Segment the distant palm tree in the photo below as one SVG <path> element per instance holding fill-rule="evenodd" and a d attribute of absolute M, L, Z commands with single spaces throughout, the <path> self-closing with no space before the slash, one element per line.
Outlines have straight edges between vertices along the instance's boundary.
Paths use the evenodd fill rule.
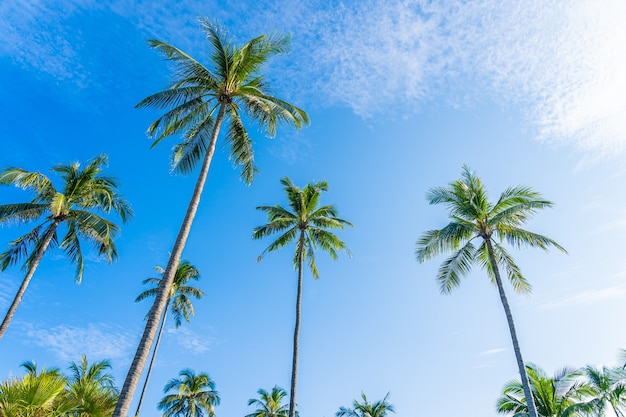
<path fill-rule="evenodd" d="M 626 373 L 623 368 L 609 368 L 605 366 L 599 369 L 589 365 L 583 368 L 583 373 L 586 378 L 587 383 L 593 392 L 593 399 L 588 403 L 592 410 L 599 416 L 603 416 L 608 405 L 610 405 L 612 410 L 617 417 L 624 417 L 624 412 L 623 410 L 626 405 Z"/>
<path fill-rule="evenodd" d="M 220 400 L 218 392 L 215 389 L 215 385 L 207 373 L 201 373 L 196 375 L 194 371 L 190 369 L 186 369 L 179 373 L 180 377 L 171 379 L 164 387 L 164 391 L 167 395 L 158 403 L 158 408 L 163 411 L 163 417 L 208 417 L 214 417 L 214 407 L 219 405 Z"/>
<path fill-rule="evenodd" d="M 108 162 L 105 154 L 92 159 L 81 171 L 79 162 L 68 165 L 57 165 L 51 169 L 63 178 L 63 189 L 57 190 L 48 177 L 38 172 L 30 172 L 20 168 L 7 168 L 0 170 L 0 185 L 11 185 L 34 192 L 36 196 L 28 203 L 0 204 L 0 224 L 8 224 L 12 222 L 26 222 L 44 220 L 27 234 L 11 242 L 9 249 L 0 255 L 0 269 L 4 270 L 26 258 L 24 267 L 27 271 L 20 287 L 0 327 L 0 339 L 4 335 L 34 273 L 47 249 L 57 247 L 61 248 L 76 266 L 76 282 L 81 283 L 84 265 L 80 241 L 85 240 L 93 244 L 99 255 L 110 263 L 117 258 L 117 251 L 113 241 L 119 230 L 118 226 L 98 214 L 107 214 L 114 210 L 125 223 L 132 214 L 130 207 L 117 191 L 118 187 L 116 181 L 112 178 L 101 174 L 102 168 Z M 66 233 L 60 243 L 57 236 L 58 227 L 64 223 L 67 227 Z"/>
<path fill-rule="evenodd" d="M 355 399 L 353 402 L 352 408 L 341 407 L 335 416 L 338 417 L 385 417 L 390 412 L 395 412 L 393 405 L 388 402 L 389 393 L 381 400 L 371 404 L 367 399 L 365 394 L 361 392 L 362 403 Z"/>
<path fill-rule="evenodd" d="M 67 398 L 75 404 L 75 411 L 67 415 L 70 417 L 107 417 L 111 415 L 115 407 L 118 397 L 118 392 L 114 384 L 114 379 L 112 375 L 106 371 L 111 370 L 111 366 L 108 361 L 104 360 L 93 363 L 89 366 L 86 356 L 82 355 L 80 363 L 72 362 L 69 368 L 71 373 L 67 380 Z"/>
<path fill-rule="evenodd" d="M 319 207 L 319 201 L 321 193 L 328 190 L 328 185 L 326 181 L 322 181 L 308 184 L 302 189 L 294 185 L 288 177 L 284 177 L 281 181 L 288 199 L 291 211 L 279 205 L 271 206 L 260 206 L 256 208 L 266 212 L 269 223 L 255 228 L 253 232 L 253 239 L 259 239 L 279 233 L 279 237 L 264 250 L 256 262 L 260 261 L 265 253 L 277 251 L 294 241 L 296 248 L 293 261 L 298 273 L 298 281 L 296 301 L 296 318 L 293 342 L 292 373 L 289 412 L 289 417 L 294 417 L 296 410 L 296 385 L 298 361 L 298 343 L 300 326 L 303 268 L 303 264 L 306 259 L 315 279 L 320 278 L 315 261 L 314 252 L 318 247 L 328 252 L 332 259 L 337 259 L 337 251 L 342 250 L 351 255 L 345 244 L 335 235 L 328 230 L 342 229 L 346 226 L 353 226 L 349 222 L 337 217 L 336 207 L 329 205 Z"/>
<path fill-rule="evenodd" d="M 39 373 L 35 362 L 28 361 L 21 365 L 27 372 L 22 378 L 14 378 L 0 383 L 0 416 L 5 417 L 64 417 L 74 410 L 74 402 L 64 397 L 67 380 L 56 368 L 48 370 L 44 368 Z"/>
<path fill-rule="evenodd" d="M 288 417 L 288 406 L 281 404 L 283 398 L 287 395 L 285 390 L 275 385 L 270 392 L 263 389 L 258 389 L 259 399 L 250 399 L 248 402 L 248 406 L 255 406 L 256 410 L 252 413 L 247 415 L 246 417 Z"/>
<path fill-rule="evenodd" d="M 580 379 L 581 372 L 570 368 L 565 368 L 556 373 L 553 377 L 549 377 L 545 372 L 535 365 L 529 363 L 526 368 L 538 415 L 542 417 L 573 417 L 588 413 L 591 409 L 583 400 L 593 393 L 592 389 Z M 497 412 L 515 417 L 525 417 L 529 415 L 529 411 L 523 387 L 520 381 L 515 380 L 507 383 L 503 389 L 503 393 L 497 401 Z"/>
<path fill-rule="evenodd" d="M 289 38 L 263 35 L 253 39 L 241 46 L 234 44 L 219 25 L 206 19 L 200 20 L 208 40 L 211 53 L 209 67 L 202 64 L 183 51 L 169 44 L 156 40 L 149 41 L 150 45 L 164 54 L 166 59 L 176 64 L 176 78 L 169 88 L 145 98 L 136 107 L 152 107 L 170 109 L 147 129 L 150 137 L 155 138 L 153 147 L 168 136 L 182 134 L 185 140 L 174 147 L 173 168 L 182 173 L 190 173 L 201 161 L 201 169 L 183 221 L 177 237 L 158 292 L 152 307 L 140 342 L 123 386 L 114 417 L 126 417 L 136 388 L 155 336 L 160 319 L 198 207 L 222 123 L 227 122 L 226 140 L 230 147 L 230 158 L 242 169 L 241 178 L 250 185 L 257 170 L 254 161 L 253 144 L 242 121 L 242 112 L 269 135 L 274 137 L 278 123 L 287 123 L 299 128 L 308 123 L 308 116 L 304 111 L 289 103 L 271 95 L 269 87 L 262 73 L 263 67 L 272 56 L 288 51 Z"/>
<path fill-rule="evenodd" d="M 481 181 L 469 167 L 463 166 L 462 178 L 451 183 L 446 187 L 432 188 L 426 196 L 430 204 L 445 204 L 449 210 L 451 222 L 441 230 L 431 230 L 424 233 L 416 243 L 416 260 L 421 263 L 447 252 L 454 252 L 440 267 L 437 278 L 442 293 L 449 293 L 460 284 L 460 278 L 469 273 L 473 264 L 477 263 L 486 271 L 488 276 L 497 287 L 507 320 L 519 371 L 524 389 L 530 417 L 537 417 L 511 312 L 500 275 L 499 266 L 504 268 L 515 292 L 530 293 L 531 286 L 525 278 L 511 256 L 501 244 L 504 239 L 514 247 L 528 246 L 541 248 L 547 250 L 551 245 L 564 252 L 567 252 L 552 239 L 520 228 L 539 209 L 550 207 L 554 204 L 544 199 L 541 194 L 528 187 L 522 186 L 511 187 L 504 191 L 495 204 L 489 202 L 487 193 Z M 473 244 L 476 239 L 480 242 L 478 248 Z"/>
<path fill-rule="evenodd" d="M 190 296 L 199 299 L 205 294 L 200 289 L 186 285 L 191 280 L 200 280 L 200 274 L 196 267 L 191 265 L 189 261 L 183 260 L 178 266 L 170 292 L 169 298 L 162 315 L 158 332 L 153 351 L 135 414 L 135 417 L 139 416 L 144 397 L 147 387 L 165 323 L 169 306 L 172 305 L 172 311 L 175 321 L 175 327 L 178 328 L 182 323 L 183 318 L 188 324 L 190 321 L 190 317 L 194 315 L 194 309 Z M 148 278 L 143 281 L 144 284 L 152 284 L 154 287 L 144 291 L 134 300 L 137 302 L 149 297 L 153 297 L 157 294 L 161 278 Z M 157 266 L 156 269 L 158 273 L 162 275 L 164 271 L 163 268 Z"/>

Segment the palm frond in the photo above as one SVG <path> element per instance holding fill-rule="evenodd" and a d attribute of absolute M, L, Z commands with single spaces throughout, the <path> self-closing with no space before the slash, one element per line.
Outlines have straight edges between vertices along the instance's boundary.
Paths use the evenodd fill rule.
<path fill-rule="evenodd" d="M 50 196 L 54 194 L 55 190 L 50 180 L 44 175 L 38 172 L 30 172 L 20 168 L 13 167 L 9 167 L 0 170 L 0 185 L 13 185 L 21 189 L 34 191 L 38 196 L 34 202 L 46 201 Z"/>
<path fill-rule="evenodd" d="M 507 274 L 507 276 L 515 292 L 520 293 L 529 294 L 532 290 L 532 286 L 522 274 L 520 269 L 510 254 L 505 249 L 502 245 L 492 241 L 494 252 L 498 265 L 503 266 Z"/>
<path fill-rule="evenodd" d="M 455 252 L 454 254 L 444 261 L 440 267 L 436 278 L 441 292 L 447 294 L 460 285 L 460 278 L 469 273 L 474 259 L 476 250 L 471 241 L 468 241 L 465 245 Z"/>
<path fill-rule="evenodd" d="M 231 149 L 229 154 L 234 166 L 240 167 L 241 171 L 240 178 L 247 185 L 251 184 L 258 169 L 254 162 L 253 142 L 250 138 L 236 109 L 232 105 L 229 110 L 229 117 L 230 121 L 226 136 L 226 141 Z"/>
<path fill-rule="evenodd" d="M 84 264 L 80 242 L 78 238 L 77 231 L 78 228 L 76 219 L 71 219 L 68 223 L 68 231 L 60 243 L 60 248 L 64 250 L 71 262 L 76 265 L 76 271 L 75 278 L 77 284 L 81 284 L 82 280 L 84 268 Z"/>
<path fill-rule="evenodd" d="M 45 215 L 48 211 L 50 206 L 46 203 L 17 203 L 15 204 L 6 204 L 0 205 L 0 223 L 9 224 L 27 222 L 38 219 Z"/>
<path fill-rule="evenodd" d="M 418 262 L 422 263 L 442 254 L 448 252 L 457 250 L 462 245 L 474 238 L 477 231 L 474 225 L 456 222 L 451 222 L 442 229 L 438 230 L 430 230 L 423 233 L 416 243 L 415 255 Z"/>
<path fill-rule="evenodd" d="M 546 251 L 552 246 L 567 254 L 565 249 L 552 239 L 548 237 L 522 229 L 517 227 L 500 225 L 495 231 L 495 233 L 500 239 L 504 239 L 514 247 L 518 248 L 526 246 L 529 247 L 538 247 Z"/>

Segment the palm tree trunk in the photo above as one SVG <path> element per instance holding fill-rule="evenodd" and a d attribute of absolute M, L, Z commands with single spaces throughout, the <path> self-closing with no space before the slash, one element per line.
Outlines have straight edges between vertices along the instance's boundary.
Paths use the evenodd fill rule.
<path fill-rule="evenodd" d="M 149 380 L 157 351 L 159 346 L 162 333 L 167 316 L 167 312 L 170 304 L 168 298 L 168 301 L 163 312 L 161 319 L 161 323 L 157 334 L 157 338 L 155 344 L 152 355 L 147 372 L 145 380 L 140 396 L 135 414 L 135 417 L 139 417 L 140 411 Z"/>
<path fill-rule="evenodd" d="M 290 395 L 289 410 L 289 417 L 295 417 L 296 407 L 296 386 L 298 362 L 298 350 L 299 346 L 298 343 L 300 327 L 302 290 L 303 278 L 303 258 L 304 236 L 304 230 L 301 230 L 299 245 L 298 274 L 298 280 L 296 304 L 296 318 L 294 331 L 293 348 L 292 369 Z"/>
<path fill-rule="evenodd" d="M 1 325 L 0 326 L 0 339 L 2 338 L 7 329 L 9 324 L 13 317 L 18 306 L 21 301 L 28 286 L 45 252 L 54 236 L 60 220 L 57 219 L 53 222 L 45 236 L 42 244 L 36 253 L 24 279 L 23 280 L 13 301 L 9 308 Z"/>
<path fill-rule="evenodd" d="M 226 104 L 222 103 L 219 109 L 211 139 L 189 204 L 166 268 L 163 274 L 155 300 L 149 312 L 145 329 L 121 391 L 119 399 L 112 417 L 127 417 L 131 402 L 156 333 L 159 319 L 168 300 L 175 273 L 180 263 L 181 256 L 200 202 L 201 195 L 208 175 L 210 165 L 215 149 L 217 139 L 224 116 Z"/>
<path fill-rule="evenodd" d="M 491 243 L 490 238 L 485 238 L 491 265 L 495 274 L 496 283 L 507 320 L 521 379 L 529 414 L 530 417 L 537 417 L 537 411 L 531 391 L 528 377 L 517 337 L 513 318 L 503 286 Z"/>

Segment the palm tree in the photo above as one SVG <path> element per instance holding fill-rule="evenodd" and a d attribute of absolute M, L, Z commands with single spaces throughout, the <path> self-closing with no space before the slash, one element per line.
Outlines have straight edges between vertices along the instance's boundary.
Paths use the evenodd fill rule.
<path fill-rule="evenodd" d="M 562 417 L 577 416 L 589 411 L 590 407 L 584 403 L 584 398 L 592 394 L 591 388 L 580 379 L 581 372 L 570 368 L 565 368 L 556 373 L 553 377 L 548 377 L 546 373 L 534 364 L 527 364 L 526 368 L 529 381 L 538 415 L 542 417 Z M 520 381 L 514 380 L 506 384 L 496 406 L 498 413 L 518 417 L 525 417 L 530 415 L 523 386 Z"/>
<path fill-rule="evenodd" d="M 287 395 L 285 390 L 275 385 L 270 392 L 263 389 L 258 389 L 259 399 L 250 399 L 248 402 L 248 406 L 255 406 L 256 410 L 252 413 L 244 417 L 288 417 L 288 406 L 281 404 L 283 398 Z"/>
<path fill-rule="evenodd" d="M 626 373 L 623 368 L 608 368 L 605 366 L 599 369 L 589 365 L 583 368 L 587 383 L 593 392 L 593 399 L 588 403 L 592 410 L 599 416 L 604 415 L 607 403 L 610 405 L 616 417 L 624 417 L 623 407 L 626 405 Z"/>
<path fill-rule="evenodd" d="M 21 364 L 27 373 L 21 378 L 16 378 L 0 383 L 0 416 L 5 417 L 59 417 L 68 415 L 74 408 L 74 403 L 65 398 L 64 391 L 67 381 L 65 377 L 55 368 L 48 370 L 44 368 L 39 372 L 34 362 L 29 361 Z"/>
<path fill-rule="evenodd" d="M 450 212 L 451 223 L 439 230 L 431 230 L 424 233 L 416 243 L 416 260 L 421 263 L 447 252 L 454 252 L 440 267 L 437 277 L 441 292 L 447 294 L 460 285 L 460 278 L 470 272 L 472 264 L 478 263 L 497 287 L 507 320 L 521 378 L 531 417 L 537 417 L 521 353 L 511 312 L 502 282 L 499 266 L 504 268 L 515 291 L 521 293 L 529 293 L 531 287 L 510 255 L 501 243 L 505 240 L 514 247 L 532 246 L 547 250 L 551 245 L 566 253 L 566 251 L 552 239 L 520 228 L 537 210 L 553 206 L 552 202 L 545 200 L 541 194 L 528 187 L 517 186 L 506 189 L 495 204 L 489 202 L 487 193 L 480 179 L 465 165 L 462 171 L 462 178 L 451 183 L 446 187 L 431 188 L 426 197 L 430 204 L 445 204 Z M 477 248 L 474 243 L 475 238 L 481 242 Z"/>
<path fill-rule="evenodd" d="M 81 283 L 84 265 L 80 241 L 85 240 L 93 244 L 99 255 L 110 263 L 117 258 L 117 251 L 113 241 L 120 228 L 97 213 L 108 214 L 113 209 L 125 223 L 132 214 L 129 204 L 117 193 L 118 186 L 113 178 L 101 174 L 102 168 L 107 162 L 107 155 L 101 155 L 91 160 L 81 171 L 79 162 L 68 165 L 57 165 L 51 169 L 63 179 L 63 189 L 59 192 L 46 176 L 38 172 L 30 172 L 20 168 L 7 168 L 0 170 L 0 185 L 11 185 L 34 192 L 35 196 L 30 202 L 0 205 L 0 223 L 42 221 L 29 232 L 10 243 L 9 249 L 0 255 L 0 269 L 3 270 L 25 258 L 26 275 L 0 327 L 0 339 L 3 336 L 18 306 L 35 271 L 47 249 L 58 247 L 63 250 L 72 262 L 76 264 L 76 282 Z M 58 227 L 64 223 L 67 227 L 66 233 L 60 243 L 57 236 Z"/>
<path fill-rule="evenodd" d="M 69 368 L 71 373 L 67 381 L 67 398 L 75 404 L 75 410 L 68 416 L 83 417 L 107 417 L 111 415 L 115 407 L 118 396 L 118 392 L 114 384 L 114 377 L 108 372 L 111 368 L 109 361 L 104 360 L 93 363 L 89 366 L 86 356 L 82 355 L 80 363 L 72 362 Z"/>
<path fill-rule="evenodd" d="M 206 417 L 214 417 L 214 407 L 218 405 L 220 401 L 219 394 L 215 389 L 215 385 L 207 373 L 201 373 L 196 375 L 194 371 L 190 369 L 186 369 L 179 373 L 180 377 L 171 379 L 164 387 L 164 393 L 167 394 L 158 404 L 158 408 L 163 411 L 163 417 L 204 417 L 206 412 Z"/>
<path fill-rule="evenodd" d="M 255 228 L 253 232 L 253 238 L 258 239 L 279 233 L 279 237 L 264 250 L 258 258 L 257 262 L 261 260 L 265 253 L 277 251 L 290 243 L 295 242 L 296 248 L 293 260 L 294 266 L 298 272 L 298 281 L 296 301 L 296 318 L 293 342 L 292 373 L 289 412 L 289 417 L 295 417 L 296 397 L 296 385 L 298 361 L 298 342 L 300 326 L 303 266 L 306 259 L 315 279 L 320 278 L 315 261 L 314 252 L 318 247 L 328 252 L 332 259 L 336 259 L 338 250 L 344 250 L 351 256 L 345 244 L 335 235 L 328 231 L 334 229 L 343 229 L 345 225 L 352 226 L 349 222 L 337 217 L 337 211 L 333 205 L 319 206 L 319 200 L 322 192 L 328 190 L 328 185 L 326 181 L 322 181 L 308 184 L 302 189 L 294 185 L 288 177 L 283 177 L 280 182 L 283 186 L 288 199 L 291 211 L 278 205 L 272 206 L 260 206 L 256 209 L 266 212 L 269 223 Z"/>
<path fill-rule="evenodd" d="M 381 400 L 371 404 L 367 399 L 365 394 L 361 392 L 362 403 L 355 399 L 351 408 L 340 407 L 339 411 L 335 415 L 338 417 L 385 417 L 390 412 L 395 412 L 393 405 L 388 402 L 389 393 Z"/>
<path fill-rule="evenodd" d="M 243 123 L 241 111 L 245 112 L 247 117 L 265 131 L 268 136 L 274 136 L 278 123 L 287 123 L 299 128 L 308 123 L 308 116 L 304 111 L 280 99 L 270 95 L 268 85 L 261 72 L 267 61 L 274 55 L 288 51 L 289 37 L 269 37 L 262 35 L 239 47 L 229 40 L 225 32 L 217 23 L 201 19 L 201 24 L 206 34 L 211 50 L 211 67 L 205 66 L 178 48 L 157 40 L 149 41 L 150 45 L 163 53 L 167 59 L 175 64 L 177 77 L 168 89 L 149 96 L 139 103 L 136 107 L 152 107 L 170 109 L 149 127 L 148 133 L 154 140 L 153 147 L 168 136 L 182 133 L 184 140 L 175 146 L 172 161 L 174 170 L 183 173 L 189 173 L 202 161 L 199 175 L 183 221 L 161 281 L 158 293 L 152 307 L 140 342 L 123 386 L 114 417 L 125 417 L 157 331 L 158 322 L 167 303 L 167 297 L 196 213 L 222 124 L 227 122 L 226 139 L 230 146 L 230 156 L 236 166 L 241 167 L 241 176 L 246 184 L 250 184 L 257 170 L 254 161 L 252 142 Z"/>
<path fill-rule="evenodd" d="M 151 358 L 135 414 L 135 417 L 139 416 L 143 400 L 147 387 L 154 361 L 159 345 L 166 319 L 169 306 L 171 303 L 176 329 L 182 324 L 183 318 L 188 324 L 190 321 L 190 317 L 194 315 L 194 309 L 190 296 L 199 299 L 204 295 L 203 291 L 194 287 L 186 285 L 189 280 L 200 280 L 200 274 L 196 267 L 191 265 L 189 261 L 185 260 L 178 266 L 167 303 L 162 315 L 158 332 Z M 146 298 L 156 296 L 161 278 L 148 278 L 143 281 L 144 284 L 152 284 L 154 287 L 144 291 L 136 298 L 136 302 L 140 301 Z M 157 266 L 156 269 L 158 273 L 163 274 L 163 269 Z"/>

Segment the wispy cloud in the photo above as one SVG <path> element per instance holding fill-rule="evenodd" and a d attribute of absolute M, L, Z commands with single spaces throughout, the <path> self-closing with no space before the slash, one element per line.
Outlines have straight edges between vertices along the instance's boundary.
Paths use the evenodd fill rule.
<path fill-rule="evenodd" d="M 494 355 L 507 350 L 506 348 L 495 348 L 493 349 L 489 349 L 484 351 L 479 354 L 479 356 L 489 356 Z"/>
<path fill-rule="evenodd" d="M 546 309 L 595 304 L 610 301 L 621 300 L 623 301 L 626 294 L 626 288 L 623 286 L 617 286 L 595 290 L 590 290 L 558 299 L 554 301 L 546 302 L 539 305 Z"/>
<path fill-rule="evenodd" d="M 9 276 L 4 275 L 0 280 L 0 309 L 4 309 L 8 307 L 10 303 L 13 299 L 19 285 L 16 281 L 11 280 Z"/>
<path fill-rule="evenodd" d="M 280 59 L 282 79 L 278 86 L 294 95 L 308 96 L 309 104 L 345 105 L 361 116 L 396 115 L 405 116 L 442 101 L 463 108 L 469 104 L 495 100 L 505 107 L 522 108 L 540 140 L 571 144 L 598 157 L 626 151 L 626 63 L 623 44 L 626 37 L 626 3 L 621 0 L 606 0 L 600 3 L 590 0 L 493 0 L 432 2 L 427 0 L 365 0 L 358 2 L 315 0 L 304 2 L 277 0 L 272 2 L 251 2 L 244 5 L 233 1 L 210 5 L 211 17 L 219 19 L 240 36 L 250 36 L 275 30 L 293 33 L 293 52 L 287 60 Z M 102 5 L 92 0 L 74 0 L 59 6 L 57 2 L 6 0 L 0 4 L 0 30 L 4 35 L 0 54 L 10 56 L 16 61 L 63 79 L 72 79 L 77 85 L 88 82 L 90 73 L 96 71 L 83 56 L 88 52 L 72 29 L 70 18 L 78 13 L 107 11 L 126 21 L 148 36 L 157 36 L 188 50 L 202 51 L 198 44 L 204 42 L 195 17 L 207 11 L 206 1 L 188 1 L 185 6 L 166 0 L 158 8 L 151 2 L 115 0 Z"/>
<path fill-rule="evenodd" d="M 213 346 L 214 346 L 215 342 L 212 338 L 205 335 L 201 335 L 193 332 L 188 329 L 180 326 L 178 329 L 172 328 L 167 330 L 167 334 L 172 334 L 172 339 L 183 348 L 195 354 L 201 354 L 210 351 Z"/>
<path fill-rule="evenodd" d="M 121 359 L 125 361 L 135 346 L 135 334 L 125 329 L 105 324 L 90 324 L 85 327 L 66 325 L 61 325 L 49 328 L 45 327 L 29 326 L 25 331 L 28 342 L 51 351 L 60 359 L 65 361 L 75 360 L 84 354 L 91 358 Z"/>

